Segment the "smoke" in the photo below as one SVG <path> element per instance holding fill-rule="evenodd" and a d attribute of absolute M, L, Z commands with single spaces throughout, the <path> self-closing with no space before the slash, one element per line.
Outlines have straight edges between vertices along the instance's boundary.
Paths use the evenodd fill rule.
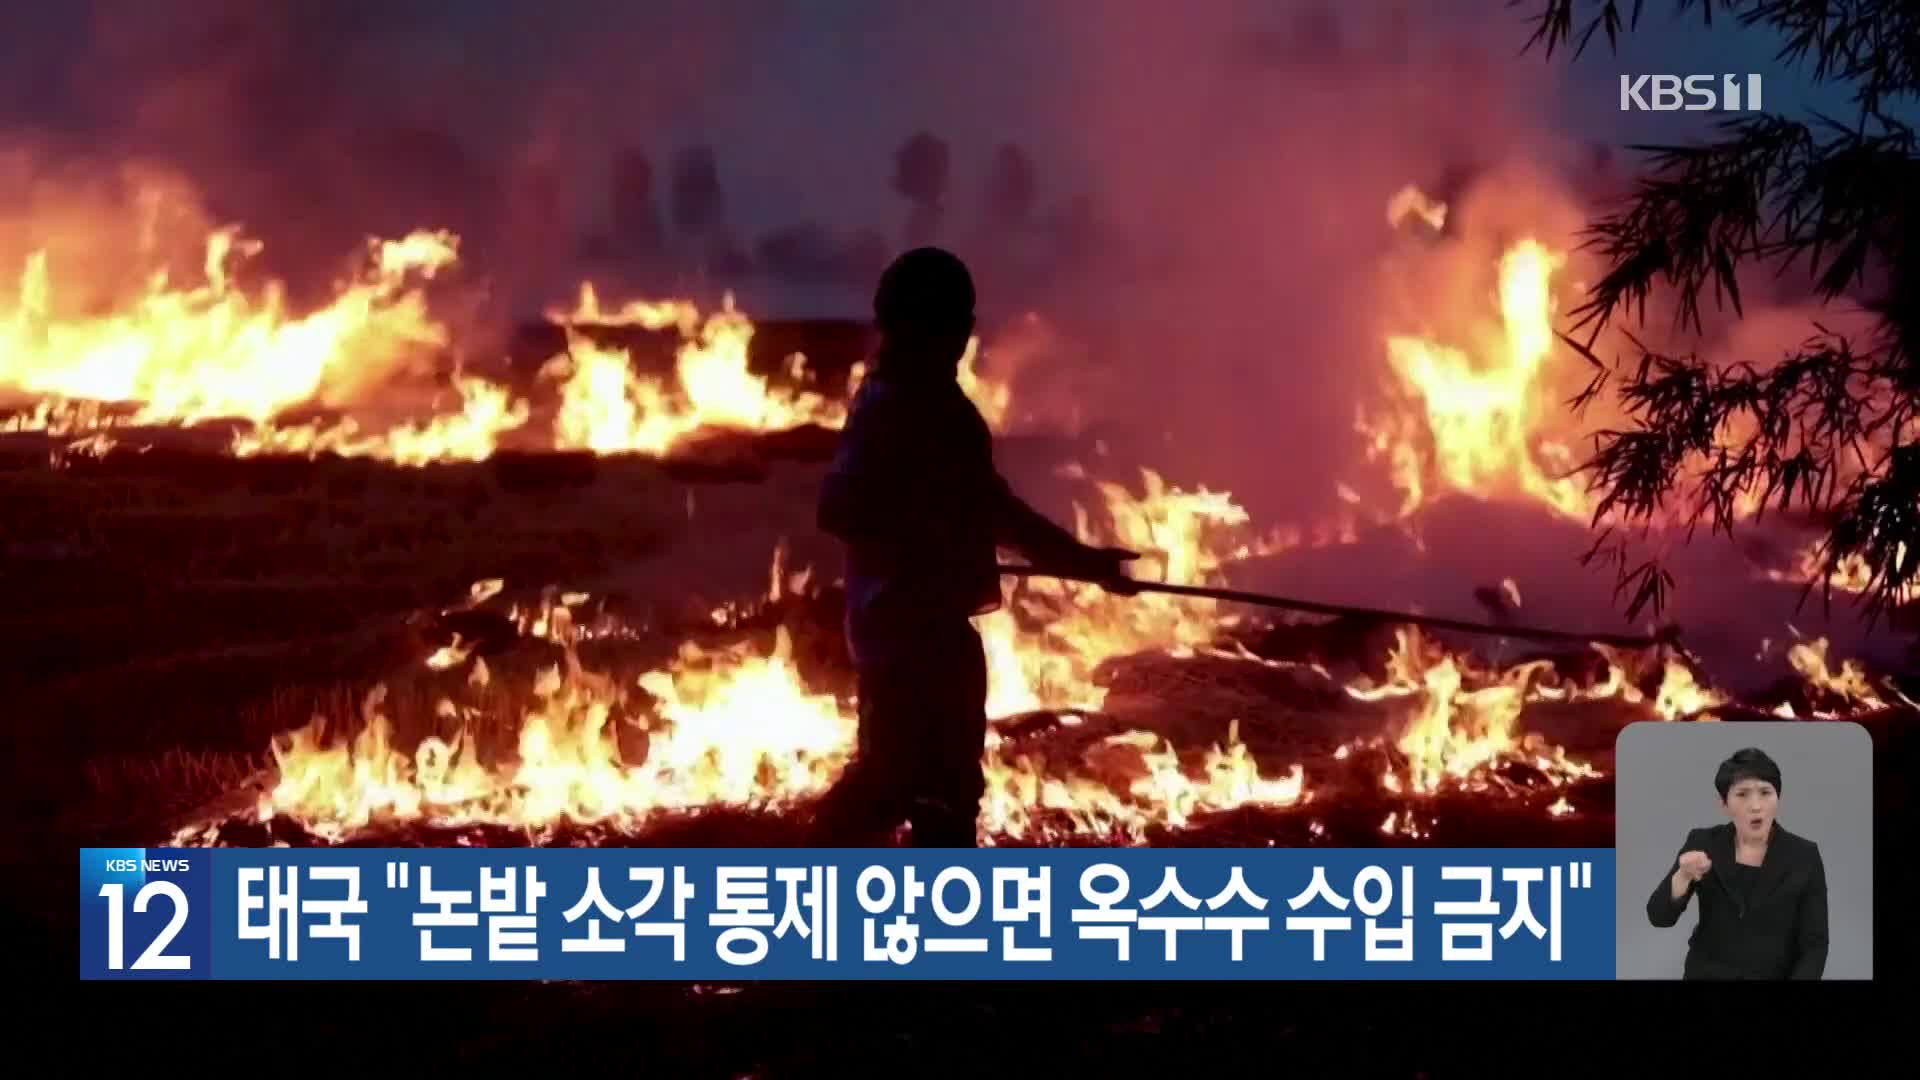
<path fill-rule="evenodd" d="M 239 223 L 265 244 L 266 260 L 300 300 L 326 294 L 342 256 L 362 247 L 369 235 L 398 236 L 413 228 L 448 228 L 461 235 L 468 264 L 485 273 L 498 303 L 525 314 L 568 287 L 565 278 L 578 268 L 582 237 L 611 218 L 611 158 L 708 94 L 725 93 L 741 67 L 727 61 L 729 40 L 750 15 L 737 5 L 668 2 L 636 5 L 581 2 L 557 10 L 523 4 L 343 3 L 288 5 L 212 0 L 160 7 L 121 0 L 93 0 L 8 12 L 7 58 L 40 58 L 13 68 L 22 91 L 0 115 L 0 131 L 11 145 L 32 147 L 38 168 L 114 172 L 124 160 L 156 161 L 191 179 L 214 221 Z"/>
<path fill-rule="evenodd" d="M 1113 430 L 1147 438 L 1136 451 L 1176 476 L 1230 488 L 1262 519 L 1298 520 L 1331 508 L 1342 469 L 1357 455 L 1353 403 L 1374 393 L 1385 369 L 1385 335 L 1431 330 L 1417 321 L 1445 308 L 1429 293 L 1403 305 L 1382 270 L 1420 241 L 1387 226 L 1389 197 L 1411 181 L 1445 198 L 1448 180 L 1475 168 L 1499 171 L 1531 204 L 1559 203 L 1546 223 L 1505 204 L 1511 193 L 1454 203 L 1465 238 L 1429 266 L 1432 291 L 1476 287 L 1455 310 L 1488 309 L 1487 278 L 1509 225 L 1574 228 L 1579 218 L 1554 197 L 1550 164 L 1579 143 L 1555 134 L 1543 103 L 1553 98 L 1553 68 L 1514 60 L 1513 25 L 1498 18 L 1465 27 L 1414 16 L 1410 7 L 1378 6 L 1370 18 L 1336 15 L 1334 5 L 1297 5 L 1278 18 L 1258 16 L 1251 5 L 1209 5 L 1199 13 L 1146 3 L 1118 3 L 1096 24 L 1075 22 L 1076 47 L 1061 57 L 1064 100 L 1050 112 L 1068 117 L 1051 149 L 1087 180 L 1078 222 L 1082 250 L 1065 252 L 1028 296 L 1091 342 L 1106 371 L 1103 412 Z M 989 274 L 983 293 L 998 298 L 1003 286 Z M 1468 278 L 1450 271 L 1476 262 L 1484 269 Z"/>
<path fill-rule="evenodd" d="M 1065 328 L 1097 375 L 1083 383 L 1079 403 L 1114 451 L 1096 470 L 1123 480 L 1148 465 L 1178 484 L 1230 490 L 1257 523 L 1313 523 L 1341 510 L 1339 487 L 1366 488 L 1354 408 L 1391 390 L 1387 336 L 1424 336 L 1478 357 L 1498 356 L 1502 339 L 1497 274 L 1501 253 L 1530 236 L 1565 256 L 1553 279 L 1557 328 L 1607 267 L 1581 234 L 1630 185 L 1637 162 L 1598 149 L 1554 111 L 1566 66 L 1516 55 L 1527 31 L 1511 19 L 1373 6 L 1368 19 L 1345 7 L 1302 5 L 1270 22 L 1235 4 L 1176 12 L 1152 3 L 1116 3 L 1096 25 L 1075 22 L 1075 47 L 1061 54 L 1063 92 L 1043 111 L 1060 122 L 1047 149 L 1055 171 L 1084 177 L 1081 258 L 1055 258 L 1014 292 Z M 1612 567 L 1579 565 L 1594 533 L 1538 505 L 1494 506 L 1465 498 L 1427 513 L 1420 549 L 1391 532 L 1325 551 L 1293 553 L 1237 575 L 1244 585 L 1380 607 L 1408 607 L 1478 618 L 1470 590 L 1513 575 L 1529 598 L 1529 619 L 1597 630 L 1622 629 Z M 1858 653 L 1869 642 L 1848 611 L 1803 610 L 1792 587 L 1756 584 L 1754 554 L 1702 532 L 1659 540 L 1681 585 L 1668 616 L 1687 625 L 1693 645 L 1729 676 L 1751 664 L 1759 637 L 1788 638 L 1790 624 Z M 1699 338 L 1676 329 L 1671 295 L 1650 298 L 1645 325 L 1615 323 L 1596 343 L 1602 357 L 1634 358 L 1625 336 L 1721 362 L 1775 360 L 1808 336 L 1813 318 L 1848 320 L 1812 305 L 1801 283 L 1759 269 L 1742 280 L 1749 318 L 1709 309 Z M 1619 404 L 1606 396 L 1577 416 L 1566 406 L 1594 372 L 1569 349 L 1556 346 L 1543 365 L 1534 403 L 1577 458 L 1591 449 L 1591 433 L 1620 423 Z M 1408 182 L 1449 203 L 1445 235 L 1387 225 L 1388 200 Z M 985 296 L 1008 288 L 987 243 Z M 1048 357 L 1022 356 L 1030 370 Z"/>
<path fill-rule="evenodd" d="M 782 285 L 831 284 L 821 314 L 860 314 L 866 291 L 850 270 L 871 263 L 875 232 L 894 250 L 909 242 L 942 242 L 979 256 L 995 311 L 1097 298 L 1110 285 L 1091 272 L 1117 258 L 1220 251 L 1230 278 L 1246 244 L 1304 240 L 1296 222 L 1337 233 L 1344 221 L 1378 221 L 1375 203 L 1413 171 L 1510 137 L 1512 104 L 1532 95 L 1500 91 L 1483 73 L 1512 49 L 1489 40 L 1483 58 L 1440 55 L 1413 19 L 1381 19 L 1358 42 L 1321 6 L 1274 18 L 1251 2 L 1183 14 L 1132 1 L 1093 21 L 1075 4 L 985 3 L 950 12 L 904 11 L 890 4 L 816 11 L 749 3 L 442 4 L 423 2 L 278 5 L 212 0 L 161 8 L 122 0 L 11 11 L 6 45 L 21 103 L 0 124 L 51 158 L 80 151 L 93 163 L 129 156 L 165 162 L 196 182 L 213 217 L 243 223 L 299 297 L 325 291 L 340 256 L 371 235 L 442 226 L 461 234 L 467 263 L 489 277 L 501 306 L 534 311 L 586 274 L 669 289 L 741 264 L 767 240 L 780 256 L 739 286 L 769 310 L 805 303 Z M 644 153 L 666 242 L 648 258 L 621 258 L 610 241 L 623 216 L 619 157 Z M 897 175 L 898 157 L 923 132 L 939 166 Z M 689 162 L 703 166 L 710 191 L 690 207 L 677 188 Z M 1488 26 L 1466 32 L 1487 39 L 1511 28 Z M 1191 292 L 1213 286 L 1188 274 Z"/>
<path fill-rule="evenodd" d="M 193 191 L 196 217 L 243 224 L 297 299 L 323 294 L 368 236 L 447 227 L 460 235 L 473 306 L 505 320 L 533 314 L 591 277 L 605 294 L 674 292 L 708 301 L 732 286 L 749 314 L 863 315 L 870 275 L 908 241 L 950 245 L 975 266 L 987 330 L 1022 327 L 1003 355 L 1020 363 L 1014 398 L 1066 403 L 1111 447 L 1110 473 L 1149 463 L 1175 483 L 1231 490 L 1260 523 L 1313 520 L 1334 507 L 1361 454 L 1354 413 L 1387 379 L 1386 335 L 1431 335 L 1469 348 L 1498 314 L 1492 279 L 1501 250 L 1526 233 L 1564 250 L 1631 166 L 1603 160 L 1553 112 L 1568 65 L 1518 53 L 1528 28 L 1506 8 L 1416 4 L 1105 1 L 1096 19 L 1076 0 L 849 6 L 686 2 L 540 4 L 393 0 L 277 5 L 231 0 L 168 4 L 97 0 L 11 9 L 0 42 L 0 139 L 29 151 L 6 166 L 15 233 L 0 234 L 0 254 L 59 233 L 76 259 L 92 246 L 127 161 L 155 162 Z M 1410 182 L 1450 204 L 1445 237 L 1387 225 L 1387 201 Z M 1798 341 L 1800 298 L 1779 295 L 1780 316 L 1716 339 L 1726 349 L 1763 350 L 1762 330 Z M 1554 393 L 1585 380 L 1579 361 L 1557 351 Z M 1559 278 L 1574 289 L 1598 272 L 1589 256 L 1573 255 Z M 923 132 L 916 168 L 902 171 L 900 154 Z"/>
<path fill-rule="evenodd" d="M 43 251 L 50 266 L 61 269 L 61 288 L 44 299 L 50 314 L 64 318 L 109 309 L 140 291 L 151 272 L 192 273 L 201 270 L 207 234 L 214 224 L 199 201 L 191 179 L 157 163 L 123 160 L 108 168 L 75 164 L 47 165 L 32 148 L 0 144 L 0 242 L 0 298 L 10 310 L 20 303 L 21 276 L 30 256 Z"/>
<path fill-rule="evenodd" d="M 591 277 L 605 292 L 738 293 L 752 314 L 861 315 L 875 267 L 907 243 L 942 242 L 974 263 L 989 329 L 1040 311 L 1093 366 L 1082 411 L 1175 479 L 1231 488 L 1263 519 L 1297 519 L 1324 507 L 1355 448 L 1352 405 L 1383 373 L 1383 335 L 1421 312 L 1395 312 L 1380 267 L 1407 238 L 1385 226 L 1386 199 L 1411 180 L 1448 199 L 1473 170 L 1548 159 L 1562 143 L 1545 112 L 1560 66 L 1514 58 L 1524 28 L 1506 15 L 1428 14 L 1429 5 L 1209 4 L 1193 12 L 1146 0 L 1116 0 L 1091 20 L 1080 3 L 995 2 L 925 12 L 889 5 L 824 10 L 738 3 L 341 3 L 299 6 L 199 0 L 185 7 L 99 0 L 13 14 L 12 51 L 59 48 L 63 62 L 33 70 L 59 87 L 60 108 L 0 117 L 43 154 L 107 172 L 120 157 L 160 160 L 196 184 L 210 221 L 243 223 L 297 300 L 322 296 L 367 236 L 446 227 L 461 235 L 465 278 L 503 320 L 535 313 Z M 662 242 L 634 258 L 612 242 L 625 223 L 658 217 Z M 653 207 L 633 205 L 634 154 L 644 155 Z"/>

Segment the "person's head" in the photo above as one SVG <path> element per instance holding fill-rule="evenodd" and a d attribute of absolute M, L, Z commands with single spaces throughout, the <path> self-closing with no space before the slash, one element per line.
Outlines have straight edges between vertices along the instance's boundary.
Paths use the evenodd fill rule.
<path fill-rule="evenodd" d="M 1726 813 L 1735 826 L 1738 835 L 1751 840 L 1764 840 L 1769 834 L 1776 816 L 1781 789 L 1781 772 L 1776 762 L 1758 748 L 1743 748 L 1721 763 L 1715 775 L 1715 785 Z"/>
<path fill-rule="evenodd" d="M 904 374 L 952 377 L 963 355 L 975 324 L 975 293 L 972 278 L 964 263 L 950 252 L 934 247 L 920 247 L 902 254 L 883 272 L 873 299 L 875 324 L 882 337 L 883 363 L 914 368 Z"/>

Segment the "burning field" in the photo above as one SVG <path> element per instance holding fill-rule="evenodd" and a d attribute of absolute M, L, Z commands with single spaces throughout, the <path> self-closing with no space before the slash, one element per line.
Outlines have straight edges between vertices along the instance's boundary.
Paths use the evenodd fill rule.
<path fill-rule="evenodd" d="M 457 334 L 435 314 L 430 286 L 458 267 L 459 238 L 431 231 L 375 242 L 329 304 L 302 313 L 242 270 L 257 248 L 235 229 L 208 233 L 191 284 L 157 270 L 104 305 L 32 252 L 0 305 L 0 389 L 14 404 L 4 435 L 13 655 L 25 680 L 16 760 L 80 760 L 89 795 L 58 812 L 112 842 L 199 845 L 804 843 L 808 808 L 844 766 L 855 724 L 832 553 L 811 530 L 813 485 L 862 372 L 859 347 L 790 348 L 729 301 L 711 312 L 679 300 L 607 301 L 588 283 L 487 365 L 452 361 Z M 1010 576 L 1003 609 L 981 619 L 992 672 L 982 844 L 1610 845 L 1612 743 L 1623 724 L 1789 717 L 1902 725 L 1915 708 L 1898 681 L 1785 626 L 1752 634 L 1773 680 L 1735 692 L 1682 643 L 1563 645 L 1435 631 L 1384 615 L 1299 619 L 1240 604 Z M 1135 576 L 1178 585 L 1242 586 L 1295 559 L 1392 539 L 1407 560 L 1423 557 L 1427 516 L 1443 503 L 1517 506 L 1548 520 L 1586 524 L 1596 502 L 1567 472 L 1574 455 L 1551 326 L 1569 256 L 1528 235 L 1483 261 L 1485 292 L 1449 282 L 1434 319 L 1380 337 L 1381 393 L 1357 405 L 1355 478 L 1328 478 L 1340 510 L 1310 522 L 1257 522 L 1234 495 L 1130 465 L 1023 394 L 1018 376 L 1046 321 L 1037 314 L 974 342 L 961 379 L 1001 438 L 1003 467 L 1065 491 L 1080 536 L 1144 553 Z M 1389 206 L 1386 223 L 1438 244 L 1447 209 L 1410 187 Z M 1494 623 L 1524 623 L 1528 599 L 1513 578 L 1459 586 Z M 1752 575 L 1760 587 L 1797 588 L 1814 564 L 1800 553 Z"/>

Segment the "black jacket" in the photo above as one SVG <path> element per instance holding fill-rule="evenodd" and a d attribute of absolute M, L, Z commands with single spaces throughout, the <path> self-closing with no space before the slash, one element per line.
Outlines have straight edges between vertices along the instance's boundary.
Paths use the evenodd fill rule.
<path fill-rule="evenodd" d="M 1700 900 L 1699 922 L 1691 936 L 1683 974 L 1686 979 L 1819 979 L 1824 971 L 1828 950 L 1827 891 L 1822 858 L 1816 843 L 1788 831 L 1775 822 L 1763 864 L 1756 869 L 1746 896 L 1730 883 L 1726 869 L 1735 863 L 1733 824 L 1693 829 L 1648 899 L 1648 917 L 1655 927 L 1673 927 L 1696 893 Z M 1680 854 L 1696 850 L 1706 852 L 1713 867 L 1678 900 L 1672 898 L 1671 880 L 1678 867 Z"/>

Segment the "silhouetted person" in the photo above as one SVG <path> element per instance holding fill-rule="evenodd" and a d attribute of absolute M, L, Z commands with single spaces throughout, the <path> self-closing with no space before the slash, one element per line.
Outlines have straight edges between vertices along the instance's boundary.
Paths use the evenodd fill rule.
<path fill-rule="evenodd" d="M 1019 549 L 1035 566 L 1110 582 L 1117 591 L 1128 591 L 1121 567 L 1135 553 L 1086 545 L 1018 499 L 995 469 L 989 428 L 955 378 L 974 325 L 975 288 L 963 262 L 941 249 L 919 248 L 900 256 L 882 275 L 873 304 L 881 341 L 873 368 L 858 390 L 819 504 L 819 525 L 845 542 L 848 554 L 846 635 L 858 676 L 858 745 L 841 781 L 822 800 L 817 819 L 821 846 L 868 846 L 882 842 L 903 821 L 910 821 L 916 847 L 972 847 L 984 784 L 981 765 L 986 729 L 987 668 L 981 639 L 970 620 L 1002 603 L 996 546 Z"/>

